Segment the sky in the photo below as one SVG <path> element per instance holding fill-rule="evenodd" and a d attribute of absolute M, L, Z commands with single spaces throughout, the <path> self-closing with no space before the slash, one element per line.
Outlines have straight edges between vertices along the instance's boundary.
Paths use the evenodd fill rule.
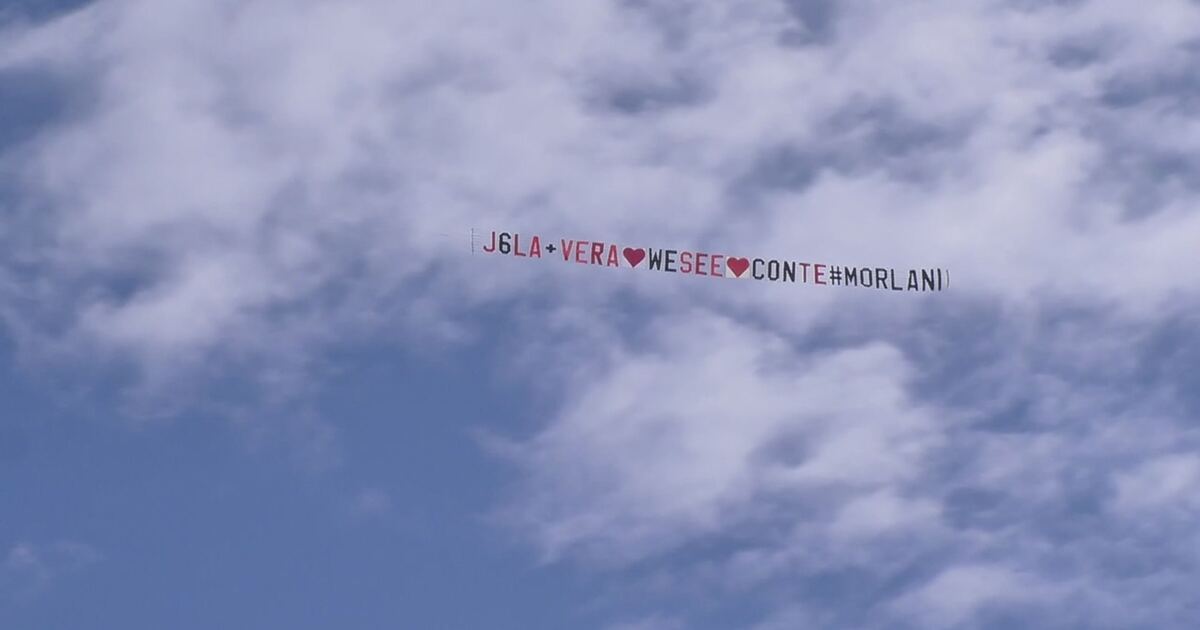
<path fill-rule="evenodd" d="M 1200 211 L 1200 2 L 1077 0 L 787 0 L 405 1 L 385 0 L 8 0 L 0 3 L 0 627 L 6 630 L 275 628 L 918 629 L 1193 628 L 1200 617 Z M 880 267 L 950 269 L 953 285 L 933 294 L 693 277 L 472 254 L 470 229 Z"/>

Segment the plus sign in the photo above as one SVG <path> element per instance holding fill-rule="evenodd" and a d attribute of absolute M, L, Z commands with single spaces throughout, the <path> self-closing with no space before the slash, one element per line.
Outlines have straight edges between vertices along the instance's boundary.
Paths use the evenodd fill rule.
<path fill-rule="evenodd" d="M 556 246 L 551 243 L 551 244 L 547 245 L 547 250 L 551 253 L 553 253 L 557 250 Z"/>

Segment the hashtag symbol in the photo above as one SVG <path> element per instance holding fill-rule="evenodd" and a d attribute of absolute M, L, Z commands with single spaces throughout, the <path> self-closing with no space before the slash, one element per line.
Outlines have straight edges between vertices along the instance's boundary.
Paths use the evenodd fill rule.
<path fill-rule="evenodd" d="M 840 285 L 842 280 L 842 272 L 840 267 L 836 266 L 832 266 L 830 270 L 830 280 L 831 284 L 836 285 Z"/>

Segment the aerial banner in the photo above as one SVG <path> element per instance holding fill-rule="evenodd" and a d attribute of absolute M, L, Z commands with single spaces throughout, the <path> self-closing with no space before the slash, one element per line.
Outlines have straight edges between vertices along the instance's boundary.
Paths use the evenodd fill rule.
<path fill-rule="evenodd" d="M 508 256 L 540 261 L 617 268 L 635 271 L 669 273 L 715 278 L 839 287 L 850 287 L 907 292 L 935 292 L 947 290 L 950 280 L 949 271 L 940 267 L 906 268 L 835 264 L 808 260 L 773 258 L 687 249 L 675 249 L 580 239 L 550 238 L 537 234 L 493 230 L 483 231 L 471 229 L 471 248 L 473 253 Z"/>

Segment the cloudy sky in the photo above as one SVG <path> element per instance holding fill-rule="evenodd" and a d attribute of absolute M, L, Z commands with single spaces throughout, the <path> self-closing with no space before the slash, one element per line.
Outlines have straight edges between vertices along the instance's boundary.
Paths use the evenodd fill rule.
<path fill-rule="evenodd" d="M 863 628 L 1193 628 L 1200 617 L 1200 167 L 1200 4 L 1192 0 L 741 0 L 403 1 L 381 0 L 8 0 L 0 4 L 0 627 L 10 629 L 594 628 L 604 630 Z M 951 269 L 950 291 L 922 294 L 694 278 L 470 254 L 470 228 L 840 263 Z"/>

